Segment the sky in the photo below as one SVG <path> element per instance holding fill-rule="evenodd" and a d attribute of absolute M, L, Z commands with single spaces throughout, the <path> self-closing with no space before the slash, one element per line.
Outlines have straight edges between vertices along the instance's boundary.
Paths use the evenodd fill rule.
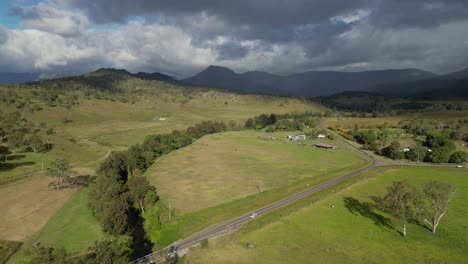
<path fill-rule="evenodd" d="M 0 0 L 0 72 L 39 72 L 53 74 L 72 74 L 88 72 L 102 67 L 123 68 L 133 72 L 141 71 L 166 73 L 180 78 L 194 74 L 210 65 L 218 65 L 228 67 L 238 72 L 254 70 L 280 74 L 286 74 L 316 70 L 356 71 L 396 68 L 417 68 L 440 73 L 447 73 L 468 67 L 468 0 L 351 0 L 238 0 L 234 1 L 204 0 L 193 1 L 177 0 Z"/>

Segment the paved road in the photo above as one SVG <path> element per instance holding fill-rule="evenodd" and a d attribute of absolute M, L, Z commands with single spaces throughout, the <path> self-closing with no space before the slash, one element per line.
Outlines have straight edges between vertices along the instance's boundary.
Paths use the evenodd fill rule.
<path fill-rule="evenodd" d="M 362 168 L 330 180 L 278 201 L 233 219 L 216 224 L 187 238 L 177 241 L 171 245 L 180 250 L 200 242 L 203 240 L 230 233 L 238 229 L 241 225 L 251 221 L 250 215 L 254 212 L 259 216 L 269 213 L 279 208 L 287 205 L 332 186 L 344 181 L 345 180 L 363 172 L 376 167 L 393 166 L 395 165 L 387 165 L 379 164 L 375 157 L 360 149 L 337 136 L 339 140 L 368 157 L 372 161 L 368 165 Z M 135 263 L 150 263 L 149 260 L 152 254 L 156 254 L 158 253 L 153 253 L 135 261 Z"/>

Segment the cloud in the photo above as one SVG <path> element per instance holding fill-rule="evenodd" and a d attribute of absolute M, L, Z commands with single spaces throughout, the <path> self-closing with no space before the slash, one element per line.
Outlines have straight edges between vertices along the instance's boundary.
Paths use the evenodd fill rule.
<path fill-rule="evenodd" d="M 34 6 L 16 6 L 12 9 L 11 13 L 21 18 L 21 24 L 24 28 L 35 29 L 59 34 L 67 36 L 74 36 L 82 33 L 90 24 L 87 16 L 80 11 L 74 10 L 67 10 L 61 9 L 53 5 L 44 3 L 39 3 Z"/>
<path fill-rule="evenodd" d="M 8 38 L 8 34 L 7 29 L 0 25 L 0 45 L 5 43 L 6 42 Z"/>
<path fill-rule="evenodd" d="M 250 0 L 228 1 L 211 0 L 189 1 L 181 0 L 163 1 L 141 0 L 122 0 L 117 3 L 112 0 L 45 0 L 33 5 L 18 5 L 11 11 L 20 18 L 21 28 L 15 29 L 0 28 L 0 70 L 7 68 L 32 71 L 62 72 L 84 72 L 100 67 L 117 67 L 135 71 L 159 71 L 178 76 L 188 76 L 211 64 L 223 65 L 239 71 L 248 70 L 260 70 L 278 73 L 287 73 L 319 69 L 336 70 L 358 70 L 411 67 L 444 72 L 466 67 L 468 59 L 462 56 L 467 48 L 468 2 L 460 0 L 433 1 L 413 0 L 362 0 L 350 1 L 332 0 L 328 1 L 308 0 Z"/>

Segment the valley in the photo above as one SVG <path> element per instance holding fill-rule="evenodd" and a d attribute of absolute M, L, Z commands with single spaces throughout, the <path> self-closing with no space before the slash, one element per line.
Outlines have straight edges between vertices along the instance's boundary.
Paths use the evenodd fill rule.
<path fill-rule="evenodd" d="M 18 251 L 10 257 L 8 263 L 28 263 L 34 255 L 35 244 L 64 249 L 70 257 L 86 254 L 96 241 L 111 240 L 128 241 L 128 236 L 107 231 L 89 206 L 94 202 L 92 194 L 99 179 L 103 177 L 101 169 L 106 162 L 115 158 L 115 153 L 123 153 L 135 147 L 143 149 L 138 155 L 145 155 L 144 149 L 150 147 L 159 152 L 147 166 L 128 179 L 143 177 L 154 187 L 158 197 L 156 204 L 140 214 L 150 226 L 145 226 L 147 242 L 133 240 L 129 247 L 135 251 L 140 243 L 152 243 L 150 249 L 156 251 L 219 223 L 235 218 L 345 175 L 351 175 L 333 185 L 294 200 L 286 206 L 269 212 L 241 227 L 238 232 L 197 245 L 182 259 L 189 262 L 230 262 L 222 256 L 233 249 L 249 263 L 263 260 L 269 264 L 270 250 L 282 251 L 281 245 L 268 245 L 269 249 L 250 255 L 236 239 L 249 240 L 257 247 L 258 242 L 252 238 L 244 238 L 257 223 L 262 223 L 262 230 L 283 222 L 282 212 L 295 215 L 324 203 L 357 184 L 370 181 L 365 175 L 386 175 L 387 171 L 400 170 L 408 175 L 419 168 L 378 168 L 356 176 L 352 173 L 370 164 L 369 154 L 381 165 L 397 165 L 403 163 L 357 149 L 366 145 L 348 141 L 326 128 L 339 129 L 358 138 L 360 132 L 371 130 L 379 132 L 384 123 L 391 127 L 389 137 L 409 146 L 425 139 L 423 135 L 416 137 L 400 125 L 409 120 L 441 120 L 449 130 L 466 116 L 466 109 L 450 110 L 444 109 L 425 111 L 418 109 L 402 114 L 383 112 L 377 115 L 328 108 L 315 100 L 301 98 L 248 94 L 236 94 L 221 90 L 183 86 L 170 82 L 142 79 L 113 70 L 100 70 L 78 78 L 67 78 L 30 84 L 6 85 L 0 88 L 2 111 L 9 113 L 18 111 L 24 120 L 31 120 L 31 126 L 53 132 L 41 134 L 51 149 L 38 152 L 11 148 L 7 140 L 2 146 L 6 159 L 0 172 L 0 194 L 5 197 L 0 204 L 0 210 L 5 212 L 0 237 L 1 241 L 17 241 L 23 243 Z M 48 170 L 58 158 L 69 160 L 83 184 L 61 190 L 50 190 Z M 174 130 L 185 131 L 192 137 L 189 145 L 164 152 L 162 146 L 152 146 L 147 136 L 170 135 Z M 223 122 L 226 126 L 220 131 L 210 132 L 209 128 L 199 136 L 193 129 L 205 121 Z M 463 101 L 423 101 L 430 105 L 464 104 Z M 288 135 L 305 134 L 306 140 L 288 140 Z M 290 239 L 298 236 L 296 250 L 302 249 L 300 234 L 292 234 Z M 40 110 L 32 111 L 20 106 L 22 101 Z M 349 259 L 348 248 L 339 246 L 344 258 Z M 321 149 L 313 145 L 332 145 L 337 149 Z M 68 98 L 75 98 L 72 106 L 62 105 Z M 457 175 L 466 173 L 466 168 L 454 170 Z M 456 141 L 458 150 L 465 151 L 460 140 Z M 13 100 L 7 98 L 10 91 L 16 91 Z M 51 104 L 47 98 L 64 98 Z M 134 260 L 149 252 L 134 254 Z M 314 256 L 305 254 L 297 262 Z M 102 90 L 98 87 L 110 87 L 112 91 Z M 327 138 L 317 138 L 317 134 L 325 134 Z M 458 131 L 465 131 L 463 126 L 458 126 Z M 271 122 L 261 118 L 275 118 Z M 449 169 L 437 168 L 442 173 Z M 324 224 L 328 228 L 326 221 L 317 220 Z"/>

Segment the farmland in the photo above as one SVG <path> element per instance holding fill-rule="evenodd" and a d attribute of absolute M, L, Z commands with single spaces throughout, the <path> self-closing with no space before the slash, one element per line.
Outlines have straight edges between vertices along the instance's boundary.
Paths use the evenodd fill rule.
<path fill-rule="evenodd" d="M 467 218 L 468 213 L 464 202 L 468 196 L 468 182 L 466 169 L 402 167 L 401 168 L 379 169 L 366 173 L 364 180 L 347 187 L 339 192 L 326 196 L 314 203 L 300 207 L 297 211 L 289 212 L 285 209 L 272 215 L 268 215 L 243 227 L 239 233 L 211 241 L 203 248 L 198 248 L 189 253 L 185 259 L 186 263 L 301 263 L 320 258 L 323 263 L 363 263 L 387 263 L 404 262 L 420 263 L 437 262 L 462 263 L 468 256 L 467 239 L 465 235 L 468 229 Z M 386 222 L 389 217 L 373 208 L 362 206 L 370 201 L 370 196 L 382 194 L 391 181 L 406 179 L 418 187 L 428 180 L 439 180 L 453 184 L 458 189 L 455 196 L 437 234 L 432 234 L 427 228 L 414 224 L 409 225 L 408 238 L 402 238 L 397 227 L 391 221 Z M 252 243 L 255 248 L 247 248 L 245 243 Z"/>
<path fill-rule="evenodd" d="M 278 189 L 298 183 L 313 185 L 333 177 L 342 172 L 364 166 L 367 161 L 346 147 L 338 141 L 333 142 L 327 139 L 317 140 L 304 140 L 302 145 L 286 140 L 286 133 L 270 133 L 248 131 L 244 132 L 231 132 L 206 136 L 190 146 L 160 158 L 147 173 L 150 180 L 157 187 L 161 197 L 182 213 L 191 212 L 231 201 L 258 193 L 259 183 L 265 191 L 272 189 Z M 312 142 L 330 143 L 339 145 L 337 150 L 325 150 L 311 147 Z M 189 201 L 198 201 L 195 204 Z M 269 137 L 276 138 L 272 141 Z"/>

